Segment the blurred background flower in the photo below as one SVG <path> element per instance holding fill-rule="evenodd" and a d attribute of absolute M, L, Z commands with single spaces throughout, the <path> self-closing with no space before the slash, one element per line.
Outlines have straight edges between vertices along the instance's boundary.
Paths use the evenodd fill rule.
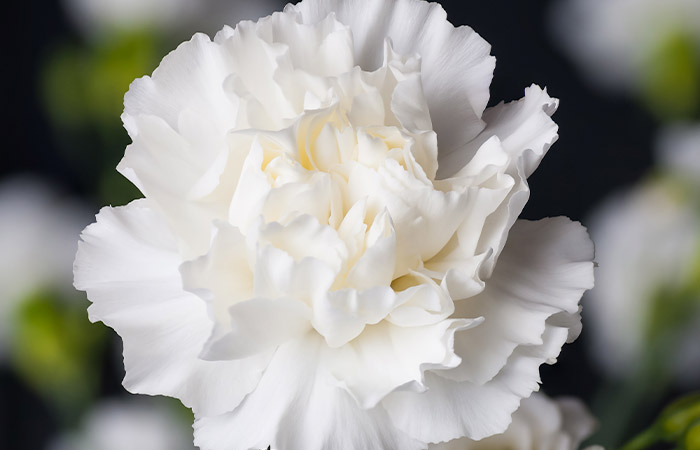
<path fill-rule="evenodd" d="M 700 274 L 700 150 L 700 1 L 684 0 L 501 0 L 497 12 L 492 2 L 441 1 L 454 25 L 469 24 L 491 44 L 499 59 L 491 89 L 492 99 L 515 99 L 523 95 L 519 87 L 538 81 L 562 102 L 556 117 L 561 130 L 557 148 L 529 181 L 534 194 L 523 214 L 527 219 L 560 214 L 584 221 L 598 240 L 598 286 L 583 304 L 583 336 L 559 355 L 559 364 L 542 369 L 543 390 L 552 396 L 573 395 L 582 399 L 599 419 L 599 431 L 590 441 L 614 448 L 647 427 L 671 426 L 676 418 L 692 417 L 692 405 L 654 420 L 670 400 L 700 386 L 697 285 Z M 87 322 L 85 295 L 72 290 L 72 261 L 79 231 L 102 204 L 123 204 L 141 195 L 114 170 L 129 140 L 119 118 L 130 81 L 151 72 L 163 56 L 197 31 L 211 33 L 242 18 L 253 19 L 284 7 L 281 0 L 65 0 L 59 2 L 22 2 L 20 14 L 7 14 L 21 24 L 19 63 L 9 72 L 16 80 L 7 88 L 7 111 L 18 117 L 7 128 L 4 157 L 0 166 L 0 449 L 47 449 L 58 437 L 70 445 L 98 445 L 86 437 L 106 417 L 116 425 L 124 417 L 141 413 L 105 413 L 114 409 L 134 411 L 121 384 L 123 372 L 120 343 L 100 325 Z M 182 416 L 179 404 L 160 405 L 146 409 L 191 436 L 191 418 Z M 678 439 L 691 440 L 694 431 L 689 418 Z M 158 447 L 122 447 L 126 449 L 154 450 Z"/>
<path fill-rule="evenodd" d="M 198 31 L 208 33 L 217 32 L 225 23 L 234 24 L 241 20 L 253 20 L 269 14 L 279 8 L 280 4 L 273 0 L 240 0 L 236 1 L 218 0 L 62 0 L 68 15 L 75 27 L 89 39 L 109 39 L 109 34 L 147 30 L 176 35 L 179 39 Z"/>
<path fill-rule="evenodd" d="M 78 246 L 71 242 L 79 236 L 81 230 L 91 218 L 87 207 L 76 200 L 64 197 L 52 186 L 36 178 L 25 176 L 0 181 L 0 322 L 0 364 L 7 365 L 25 379 L 30 388 L 45 399 L 63 420 L 71 421 L 82 406 L 89 404 L 99 377 L 99 353 L 105 330 L 85 322 L 84 309 L 87 305 L 87 298 L 72 288 L 72 261 Z"/>
<path fill-rule="evenodd" d="M 681 388 L 700 388 L 700 263 L 700 129 L 699 125 L 674 125 L 662 130 L 657 143 L 658 165 L 636 185 L 607 199 L 594 212 L 588 222 L 591 234 L 597 246 L 596 259 L 599 265 L 596 275 L 596 287 L 586 296 L 584 316 L 588 320 L 592 357 L 610 377 L 607 388 L 603 388 L 596 403 L 596 410 L 603 423 L 600 440 L 607 443 L 618 443 L 625 430 L 648 418 L 640 407 L 663 397 L 674 384 Z"/>
<path fill-rule="evenodd" d="M 92 217 L 87 207 L 76 200 L 63 196 L 50 185 L 35 177 L 25 176 L 17 176 L 0 180 L 0 246 L 2 253 L 0 264 L 0 357 L 3 359 L 12 344 L 11 327 L 15 316 L 25 300 L 43 290 L 49 290 L 63 296 L 78 296 L 72 286 L 72 262 L 78 245 L 73 242 Z"/>
<path fill-rule="evenodd" d="M 661 118 L 686 117 L 697 117 L 700 112 L 700 3 L 696 0 L 563 0 L 553 7 L 552 27 L 557 41 L 579 65 L 590 80 L 601 86 L 616 90 L 627 91 L 636 96 L 654 113 Z"/>
<path fill-rule="evenodd" d="M 47 450 L 134 450 L 138 449 L 151 450 L 195 450 L 189 431 L 191 418 L 184 414 L 179 414 L 170 402 L 160 398 L 150 397 L 140 397 L 127 400 L 106 399 L 97 404 L 87 414 L 78 428 L 64 433 L 53 440 Z"/>

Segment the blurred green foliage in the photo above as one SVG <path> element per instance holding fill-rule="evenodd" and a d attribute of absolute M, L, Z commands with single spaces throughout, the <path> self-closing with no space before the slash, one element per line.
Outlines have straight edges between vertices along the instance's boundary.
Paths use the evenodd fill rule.
<path fill-rule="evenodd" d="M 700 450 L 700 393 L 693 393 L 674 402 L 665 408 L 651 427 L 641 433 L 625 445 L 621 450 L 642 450 L 649 449 L 660 443 L 674 444 L 676 449 L 683 450 Z"/>
<path fill-rule="evenodd" d="M 698 117 L 700 110 L 700 48 L 693 37 L 682 33 L 672 33 L 660 42 L 647 56 L 641 78 L 641 91 L 642 99 L 650 110 L 662 120 L 669 120 Z"/>
<path fill-rule="evenodd" d="M 32 295 L 23 302 L 16 312 L 13 322 L 13 338 L 11 342 L 11 363 L 15 370 L 30 387 L 47 400 L 57 411 L 57 416 L 69 422 L 76 420 L 81 412 L 96 396 L 100 378 L 101 356 L 105 350 L 106 336 L 105 327 L 90 323 L 86 316 L 87 300 L 76 291 L 75 298 L 61 298 L 53 291 L 43 290 Z"/>
<path fill-rule="evenodd" d="M 49 56 L 41 75 L 41 91 L 44 106 L 64 155 L 76 169 L 75 173 L 86 187 L 97 194 L 99 202 L 115 205 L 123 204 L 142 196 L 136 188 L 115 171 L 115 166 L 120 159 L 129 140 L 119 118 L 123 110 L 123 98 L 133 80 L 152 72 L 157 65 L 162 54 L 164 45 L 154 34 L 146 32 L 127 32 L 111 35 L 109 39 L 103 39 L 90 45 L 62 44 Z"/>
<path fill-rule="evenodd" d="M 159 62 L 160 48 L 155 37 L 148 33 L 143 32 L 116 35 L 112 38 L 103 40 L 92 46 L 83 46 L 64 44 L 51 54 L 42 73 L 42 93 L 50 117 L 59 126 L 72 128 L 96 126 L 106 133 L 111 134 L 116 126 L 120 127 L 119 117 L 123 109 L 123 96 L 134 79 L 151 72 Z"/>

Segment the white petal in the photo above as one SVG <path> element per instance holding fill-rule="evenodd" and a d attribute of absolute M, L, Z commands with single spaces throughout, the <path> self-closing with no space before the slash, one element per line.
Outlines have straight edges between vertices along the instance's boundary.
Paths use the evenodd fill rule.
<path fill-rule="evenodd" d="M 520 347 L 512 354 L 504 368 L 490 381 L 483 385 L 448 380 L 428 371 L 425 375 L 426 392 L 418 393 L 400 391 L 394 392 L 384 399 L 381 404 L 386 408 L 394 424 L 414 438 L 431 443 L 448 441 L 463 436 L 478 440 L 491 435 L 503 432 L 511 422 L 511 414 L 517 409 L 521 399 L 528 396 L 539 388 L 539 377 L 538 368 L 543 362 L 555 360 L 567 336 L 567 330 L 551 326 L 545 330 L 541 345 Z M 421 410 L 421 414 L 414 413 Z"/>
<path fill-rule="evenodd" d="M 452 156 L 468 160 L 473 155 L 478 155 L 481 148 L 496 139 L 500 142 L 502 148 L 509 156 L 506 168 L 506 174 L 514 179 L 515 183 L 506 197 L 500 204 L 497 210 L 488 217 L 484 224 L 480 245 L 493 250 L 493 254 L 482 264 L 480 278 L 487 279 L 491 274 L 508 235 L 509 230 L 521 212 L 529 196 L 527 178 L 537 166 L 550 147 L 558 138 L 557 132 L 558 128 L 550 117 L 556 110 L 559 101 L 549 97 L 545 91 L 534 85 L 525 90 L 525 97 L 519 101 L 506 104 L 500 104 L 487 110 L 484 117 L 488 124 L 486 129 L 472 142 L 466 147 L 464 154 Z M 469 174 L 471 170 L 470 165 L 483 162 L 471 160 L 455 177 Z M 453 168 L 462 167 L 464 161 L 452 161 L 442 165 L 446 160 L 440 160 L 441 167 L 447 166 Z"/>
<path fill-rule="evenodd" d="M 413 0 L 403 0 L 388 2 L 379 2 L 371 0 L 306 0 L 286 8 L 286 12 L 297 11 L 301 12 L 304 23 L 318 23 L 330 13 L 335 13 L 338 20 L 351 28 L 354 40 L 356 62 L 365 70 L 374 70 L 381 66 L 383 59 L 383 48 L 377 44 L 377 38 L 389 37 L 396 52 L 402 55 L 418 54 L 422 60 L 422 75 L 423 87 L 440 145 L 440 152 L 447 154 L 459 148 L 479 133 L 484 126 L 480 118 L 489 98 L 489 88 L 496 59 L 489 55 L 490 46 L 470 28 L 465 26 L 455 28 L 446 19 L 446 13 L 439 4 Z"/>
<path fill-rule="evenodd" d="M 340 347 L 356 337 L 364 330 L 366 325 L 376 324 L 386 317 L 396 306 L 401 300 L 389 286 L 378 286 L 362 291 L 355 289 L 343 289 L 330 292 L 325 296 L 318 298 L 313 304 L 313 326 L 325 339 L 329 347 L 334 348 Z"/>
<path fill-rule="evenodd" d="M 272 299 L 290 299 L 312 305 L 317 299 L 325 296 L 332 284 L 335 276 L 335 272 L 322 262 L 314 258 L 305 258 L 297 262 L 288 254 L 270 245 L 258 249 L 254 278 L 254 292 L 256 297 Z"/>
<path fill-rule="evenodd" d="M 228 210 L 228 221 L 246 234 L 249 228 L 259 217 L 262 212 L 264 202 L 269 194 L 271 187 L 262 168 L 264 157 L 263 147 L 258 139 L 253 139 L 250 143 L 250 149 L 243 162 L 239 179 Z M 233 134 L 229 137 L 235 144 L 240 146 L 249 141 L 249 137 Z"/>
<path fill-rule="evenodd" d="M 268 445 L 277 450 L 345 450 L 349 449 L 380 450 L 392 449 L 417 450 L 424 448 L 424 444 L 408 437 L 393 425 L 381 407 L 364 410 L 342 389 L 335 385 L 330 377 L 318 364 L 319 353 L 322 341 L 319 337 L 310 335 L 306 338 L 280 347 L 257 387 L 236 410 L 223 415 L 214 417 L 199 417 L 195 424 L 195 443 L 203 450 L 238 450 L 265 449 Z"/>
<path fill-rule="evenodd" d="M 485 317 L 482 325 L 471 330 L 457 333 L 455 337 L 456 351 L 464 361 L 458 368 L 444 372 L 442 376 L 459 381 L 468 381 L 478 384 L 484 384 L 498 373 L 516 348 L 523 345 L 541 345 L 546 322 L 561 325 L 575 325 L 580 318 L 578 302 L 585 291 L 593 286 L 593 246 L 583 226 L 563 218 L 554 218 L 532 222 L 519 220 L 511 231 L 509 239 L 494 273 L 487 283 L 484 291 L 475 297 L 457 302 L 454 317 Z M 561 316 L 569 317 L 568 323 L 562 320 Z"/>
<path fill-rule="evenodd" d="M 152 75 L 136 80 L 125 97 L 125 112 L 123 118 L 126 127 L 132 138 L 138 134 L 139 127 L 132 120 L 140 116 L 155 116 L 161 118 L 174 130 L 178 130 L 182 111 L 189 110 L 203 118 L 219 131 L 219 135 L 223 138 L 231 123 L 235 123 L 237 109 L 224 94 L 223 89 L 224 80 L 234 70 L 221 45 L 213 42 L 204 34 L 196 34 L 191 40 L 180 45 L 177 49 L 166 56 Z M 207 152 L 206 147 L 198 150 Z"/>
<path fill-rule="evenodd" d="M 310 308 L 302 302 L 291 299 L 276 299 L 255 298 L 237 303 L 229 308 L 231 331 L 207 347 L 203 358 L 209 360 L 220 360 L 241 359 L 251 356 L 263 354 L 286 342 L 302 336 L 311 329 L 310 319 L 311 315 Z"/>
<path fill-rule="evenodd" d="M 285 252 L 298 262 L 306 258 L 311 258 L 323 262 L 336 273 L 340 270 L 341 266 L 347 257 L 347 248 L 334 229 L 320 222 L 313 216 L 302 214 L 290 222 L 284 225 L 277 222 L 269 223 L 263 227 L 257 237 L 258 242 L 263 245 L 268 243 Z"/>
<path fill-rule="evenodd" d="M 231 410 L 254 388 L 266 363 L 266 356 L 230 362 L 212 362 L 199 360 L 198 356 L 211 331 L 212 323 L 208 316 L 204 302 L 196 296 L 183 290 L 178 269 L 180 261 L 175 240 L 164 221 L 152 209 L 147 200 L 140 200 L 119 208 L 104 208 L 97 217 L 97 223 L 88 227 L 83 233 L 75 264 L 75 284 L 78 289 L 85 290 L 93 303 L 88 310 L 91 321 L 101 321 L 116 330 L 123 339 L 126 374 L 123 385 L 132 392 L 176 397 L 199 413 L 216 414 Z"/>
<path fill-rule="evenodd" d="M 225 223 L 219 222 L 214 225 L 215 229 L 210 252 L 194 260 L 183 263 L 180 267 L 183 285 L 186 290 L 197 294 L 208 302 L 212 320 L 219 323 L 228 324 L 228 308 L 238 302 L 253 298 L 253 272 L 251 267 L 255 264 L 249 260 L 248 251 L 245 238 L 238 229 Z"/>
<path fill-rule="evenodd" d="M 569 335 L 569 330 L 560 326 L 556 313 L 578 315 L 578 302 L 584 290 L 592 287 L 593 263 L 593 247 L 583 227 L 562 218 L 534 222 L 518 221 L 494 274 L 483 293 L 476 297 L 457 302 L 456 317 L 476 317 L 482 315 L 485 320 L 480 326 L 455 334 L 455 348 L 462 361 L 459 368 L 445 371 L 436 370 L 426 377 L 427 392 L 420 394 L 394 392 L 383 401 L 396 424 L 416 438 L 429 442 L 446 441 L 461 436 L 477 439 L 503 431 L 508 424 L 510 413 L 516 409 L 520 400 L 538 388 L 540 363 L 553 363 Z M 417 407 L 436 420 L 419 423 L 406 411 Z M 440 375 L 456 379 L 448 380 Z"/>
<path fill-rule="evenodd" d="M 477 441 L 466 438 L 458 439 L 445 443 L 429 446 L 429 450 L 479 450 L 512 448 L 517 449 L 577 450 L 582 440 L 589 436 L 593 431 L 595 422 L 579 399 L 569 398 L 548 399 L 544 394 L 534 393 L 530 397 L 523 400 L 519 409 L 513 414 L 511 423 L 505 432 Z"/>
<path fill-rule="evenodd" d="M 445 179 L 463 169 L 472 159 L 482 145 L 488 140 L 494 136 L 498 137 L 507 153 L 516 159 L 526 157 L 524 169 L 526 178 L 534 171 L 542 158 L 557 138 L 558 125 L 550 119 L 558 107 L 558 100 L 550 97 L 545 91 L 535 84 L 525 89 L 525 96 L 520 100 L 508 103 L 501 103 L 486 110 L 483 116 L 487 126 L 475 139 L 463 147 L 462 151 L 447 155 L 439 154 L 440 169 L 438 176 Z M 524 155 L 528 149 L 533 155 Z"/>
<path fill-rule="evenodd" d="M 445 284 L 455 300 L 469 297 L 477 293 L 483 288 L 482 265 L 492 260 L 500 241 L 500 237 L 503 232 L 502 224 L 493 225 L 489 223 L 494 215 L 500 214 L 501 209 L 514 189 L 514 178 L 506 174 L 502 165 L 507 164 L 508 158 L 499 140 L 494 137 L 486 142 L 478 151 L 475 157 L 462 173 L 465 178 L 445 180 L 437 185 L 443 188 L 464 191 L 463 195 L 466 199 L 464 219 L 437 254 L 425 262 L 426 269 L 441 274 Z"/>
<path fill-rule="evenodd" d="M 225 205 L 200 202 L 196 191 L 203 189 L 207 195 L 219 184 L 219 177 L 228 164 L 228 152 L 224 150 L 213 157 L 211 161 L 201 157 L 193 150 L 188 142 L 162 119 L 155 116 L 139 116 L 131 120 L 138 129 L 138 134 L 133 136 L 134 142 L 128 146 L 124 157 L 118 166 L 118 170 L 138 187 L 151 201 L 153 206 L 166 217 L 168 223 L 178 237 L 178 244 L 185 255 L 197 256 L 208 248 L 210 219 L 225 217 Z M 177 179 L 179 183 L 173 183 L 172 179 Z"/>
<path fill-rule="evenodd" d="M 366 198 L 370 209 L 378 213 L 380 209 L 387 208 L 397 234 L 397 252 L 394 278 L 406 274 L 409 269 L 418 267 L 421 261 L 428 259 L 437 254 L 449 240 L 468 213 L 467 206 L 469 199 L 467 194 L 455 191 L 445 192 L 435 190 L 432 185 L 425 184 L 413 177 L 395 161 L 389 159 L 376 171 L 358 165 L 353 167 L 349 177 L 346 197 L 351 204 Z"/>
<path fill-rule="evenodd" d="M 325 352 L 324 359 L 331 373 L 345 389 L 349 391 L 363 409 L 373 408 L 388 394 L 396 390 L 406 390 L 419 392 L 425 390 L 424 379 L 426 370 L 436 367 L 445 368 L 454 367 L 461 361 L 452 350 L 454 333 L 458 330 L 474 327 L 481 323 L 481 319 L 459 319 L 457 320 L 446 320 L 431 325 L 415 327 L 403 327 L 384 322 L 367 328 L 355 339 L 342 347 Z"/>
<path fill-rule="evenodd" d="M 393 281 L 392 286 L 397 292 L 400 299 L 399 306 L 391 312 L 390 316 L 387 320 L 396 325 L 411 327 L 434 324 L 447 318 L 454 312 L 454 303 L 446 289 L 437 285 L 433 279 L 420 272 L 411 271 L 407 274 Z"/>
<path fill-rule="evenodd" d="M 367 232 L 366 241 L 366 249 L 363 255 L 355 262 L 347 276 L 348 285 L 356 289 L 368 289 L 375 286 L 390 286 L 395 269 L 396 259 L 396 234 L 389 214 L 385 211 L 377 216 Z"/>

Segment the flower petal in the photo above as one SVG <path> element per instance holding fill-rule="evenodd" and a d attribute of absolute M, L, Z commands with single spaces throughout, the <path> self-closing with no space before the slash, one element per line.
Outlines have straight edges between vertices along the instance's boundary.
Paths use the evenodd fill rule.
<path fill-rule="evenodd" d="M 533 393 L 530 397 L 523 400 L 520 407 L 513 415 L 512 422 L 504 433 L 495 435 L 479 441 L 474 441 L 467 438 L 458 439 L 445 443 L 429 446 L 429 450 L 477 450 L 514 448 L 527 449 L 575 450 L 579 448 L 580 443 L 593 432 L 595 421 L 585 407 L 577 398 L 559 398 L 553 401 L 543 394 Z"/>
<path fill-rule="evenodd" d="M 507 245 L 492 276 L 486 284 L 485 290 L 475 297 L 455 302 L 455 317 L 486 317 L 481 326 L 455 335 L 456 352 L 465 360 L 458 368 L 441 373 L 441 376 L 459 381 L 468 381 L 478 384 L 484 384 L 499 372 L 515 349 L 522 345 L 541 345 L 546 320 L 556 320 L 556 325 L 575 326 L 580 319 L 578 303 L 585 291 L 593 287 L 593 245 L 584 228 L 579 224 L 562 217 L 531 222 L 519 220 L 511 231 Z M 566 316 L 569 320 L 565 322 L 562 316 Z"/>
<path fill-rule="evenodd" d="M 474 169 L 470 166 L 474 164 L 481 166 L 480 150 L 485 145 L 492 145 L 496 138 L 508 156 L 505 171 L 515 182 L 509 193 L 494 212 L 485 220 L 479 244 L 482 253 L 490 248 L 494 253 L 480 266 L 480 279 L 487 279 L 491 274 L 505 242 L 511 227 L 521 212 L 529 197 L 529 189 L 527 178 L 537 166 L 550 147 L 557 139 L 558 126 L 551 118 L 558 105 L 558 100 L 552 98 L 543 90 L 535 85 L 525 89 L 525 97 L 518 101 L 506 104 L 502 103 L 487 110 L 483 116 L 488 125 L 482 133 L 465 147 L 463 153 L 455 153 L 440 160 L 440 166 L 451 172 L 457 168 L 464 167 L 453 176 L 457 184 L 462 176 L 470 176 Z M 447 175 L 439 170 L 438 177 Z"/>
<path fill-rule="evenodd" d="M 507 428 L 511 420 L 511 415 L 518 407 L 521 399 L 528 396 L 539 388 L 539 367 L 543 362 L 555 360 L 568 334 L 566 329 L 548 326 L 543 334 L 541 345 L 519 347 L 511 356 L 506 365 L 497 376 L 484 385 L 478 385 L 468 382 L 457 382 L 443 378 L 434 372 L 426 372 L 425 377 L 426 391 L 422 393 L 399 391 L 393 392 L 380 403 L 388 412 L 394 424 L 413 438 L 432 443 L 448 441 L 463 436 L 477 440 L 502 432 Z M 421 410 L 421 414 L 414 413 Z"/>
<path fill-rule="evenodd" d="M 223 360 L 240 359 L 264 353 L 269 350 L 274 350 L 277 346 L 301 336 L 311 329 L 310 319 L 311 315 L 309 307 L 302 302 L 290 299 L 276 299 L 255 298 L 232 305 L 229 309 L 231 331 L 207 347 L 202 357 L 208 360 Z"/>
<path fill-rule="evenodd" d="M 343 450 L 352 449 L 375 450 L 397 449 L 406 450 L 419 450 L 425 447 L 424 443 L 414 440 L 395 427 L 381 407 L 365 410 L 361 409 L 345 390 L 336 386 L 329 374 L 318 365 L 319 352 L 324 341 L 310 333 L 307 337 L 280 347 L 256 388 L 237 409 L 223 415 L 211 417 L 198 417 L 195 423 L 195 443 L 203 450 L 240 450 L 263 449 L 269 446 L 277 450 Z"/>
<path fill-rule="evenodd" d="M 453 351 L 453 337 L 456 331 L 477 327 L 481 322 L 481 318 L 446 320 L 425 326 L 411 327 L 404 327 L 385 322 L 366 328 L 358 337 L 342 347 L 326 352 L 323 358 L 330 372 L 342 387 L 347 390 L 362 408 L 366 409 L 374 407 L 391 392 L 398 390 L 421 392 L 425 390 L 424 375 L 429 368 L 451 368 L 460 363 L 460 359 Z"/>
<path fill-rule="evenodd" d="M 183 290 L 178 269 L 180 262 L 175 239 L 162 219 L 152 208 L 148 200 L 140 200 L 118 208 L 104 208 L 97 217 L 97 222 L 84 230 L 75 263 L 75 287 L 87 292 L 92 304 L 89 309 L 90 321 L 101 321 L 117 331 L 123 339 L 126 374 L 123 385 L 132 392 L 176 397 L 199 413 L 216 414 L 232 409 L 254 388 L 268 359 L 267 355 L 230 362 L 212 362 L 199 360 L 198 356 L 211 331 L 211 324 L 204 302 L 194 295 Z"/>
<path fill-rule="evenodd" d="M 383 47 L 377 44 L 377 39 L 390 38 L 395 51 L 401 55 L 419 54 L 422 59 L 422 81 L 432 120 L 438 137 L 441 154 L 448 154 L 460 148 L 479 133 L 484 127 L 481 117 L 489 98 L 489 88 L 496 59 L 490 56 L 490 45 L 467 26 L 455 27 L 447 21 L 445 10 L 438 4 L 414 0 L 385 1 L 361 0 L 306 0 L 294 5 L 288 5 L 284 12 L 299 12 L 304 23 L 312 24 L 319 22 L 333 12 L 339 21 L 349 26 L 353 34 L 355 49 L 355 62 L 365 70 L 374 70 L 380 67 L 383 61 Z"/>
<path fill-rule="evenodd" d="M 485 317 L 481 326 L 455 333 L 455 352 L 463 359 L 459 367 L 449 370 L 434 370 L 426 379 L 427 392 L 412 397 L 408 393 L 394 392 L 382 402 L 397 425 L 416 438 L 428 442 L 446 441 L 462 436 L 477 439 L 503 431 L 509 422 L 510 413 L 516 409 L 520 399 L 538 389 L 539 365 L 554 362 L 562 346 L 570 336 L 568 328 L 560 326 L 561 321 L 557 314 L 578 315 L 578 301 L 585 290 L 592 287 L 593 273 L 593 247 L 583 227 L 564 218 L 554 218 L 534 222 L 518 221 L 514 227 L 497 267 L 484 292 L 476 297 L 456 302 L 457 309 L 453 317 Z M 428 411 L 424 416 L 435 417 L 435 421 L 419 424 L 407 411 L 410 407 Z"/>

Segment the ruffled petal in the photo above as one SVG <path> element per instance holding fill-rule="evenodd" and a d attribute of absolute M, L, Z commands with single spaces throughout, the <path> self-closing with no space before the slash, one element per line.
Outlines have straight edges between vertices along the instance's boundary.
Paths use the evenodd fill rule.
<path fill-rule="evenodd" d="M 585 229 L 579 224 L 560 217 L 531 222 L 519 220 L 511 231 L 507 245 L 492 276 L 486 284 L 485 290 L 475 297 L 457 302 L 454 317 L 485 317 L 484 324 L 474 329 L 456 334 L 455 339 L 456 352 L 465 360 L 458 368 L 441 373 L 442 377 L 479 384 L 484 384 L 498 373 L 514 350 L 520 345 L 540 345 L 547 320 L 557 325 L 575 327 L 580 320 L 578 303 L 585 291 L 593 287 L 593 245 Z"/>
<path fill-rule="evenodd" d="M 493 252 L 480 267 L 480 278 L 484 280 L 490 276 L 506 241 L 510 229 L 526 204 L 530 193 L 527 178 L 535 169 L 550 147 L 558 138 L 558 127 L 551 117 L 558 105 L 558 100 L 550 97 L 545 90 L 533 85 L 525 90 L 525 97 L 516 102 L 502 103 L 487 110 L 483 116 L 488 125 L 480 135 L 466 146 L 461 153 L 455 153 L 445 158 L 441 156 L 440 165 L 446 172 L 438 171 L 438 178 L 458 170 L 452 179 L 444 181 L 459 185 L 465 177 L 469 179 L 475 171 L 473 165 L 483 166 L 481 147 L 488 145 L 492 146 L 495 139 L 508 157 L 504 166 L 505 174 L 514 180 L 513 186 L 494 212 L 484 222 L 482 231 L 479 236 L 478 253 Z"/>
<path fill-rule="evenodd" d="M 268 359 L 267 355 L 230 362 L 212 362 L 199 360 L 198 356 L 211 332 L 211 323 L 204 302 L 194 295 L 183 290 L 179 270 L 180 260 L 175 239 L 161 217 L 151 207 L 147 200 L 140 200 L 118 208 L 104 208 L 97 217 L 97 222 L 84 230 L 75 262 L 75 287 L 86 291 L 93 304 L 88 308 L 91 322 L 101 321 L 117 331 L 123 339 L 126 374 L 123 386 L 135 393 L 175 396 L 200 414 L 218 414 L 232 409 L 255 387 Z"/>
<path fill-rule="evenodd" d="M 482 294 L 456 303 L 455 317 L 485 317 L 481 326 L 455 333 L 455 352 L 463 359 L 459 367 L 449 370 L 434 370 L 426 379 L 427 392 L 418 395 L 396 392 L 391 394 L 382 402 L 397 425 L 416 438 L 428 442 L 446 441 L 461 436 L 478 439 L 504 430 L 521 399 L 538 389 L 540 364 L 554 362 L 562 346 L 569 337 L 569 329 L 563 326 L 558 313 L 578 317 L 578 301 L 585 290 L 593 286 L 593 246 L 583 227 L 564 218 L 554 218 L 534 222 L 520 221 L 514 226 L 497 268 Z M 415 408 L 429 412 L 422 416 L 436 419 L 419 424 L 407 411 Z"/>
<path fill-rule="evenodd" d="M 150 199 L 152 207 L 162 213 L 178 238 L 178 246 L 186 256 L 197 256 L 208 248 L 210 221 L 214 218 L 226 218 L 226 209 L 225 204 L 201 201 L 201 193 L 208 194 L 219 185 L 219 176 L 225 171 L 229 162 L 227 150 L 220 152 L 208 162 L 194 151 L 189 142 L 162 119 L 155 116 L 139 116 L 131 120 L 138 128 L 138 135 L 133 135 L 133 143 L 127 147 L 124 157 L 118 166 L 118 170 L 133 183 Z M 173 183 L 172 179 L 177 179 L 179 183 Z"/>
<path fill-rule="evenodd" d="M 395 278 L 406 274 L 412 269 L 418 268 L 423 260 L 429 259 L 442 249 L 467 216 L 469 197 L 467 193 L 455 191 L 444 192 L 437 190 L 413 177 L 395 160 L 389 158 L 377 171 L 358 165 L 353 166 L 349 176 L 345 194 L 348 203 L 353 204 L 364 199 L 368 199 L 368 208 L 377 212 L 386 208 L 393 222 L 396 233 L 396 264 L 393 276 Z"/>
<path fill-rule="evenodd" d="M 379 407 L 367 410 L 362 410 L 346 391 L 336 385 L 331 377 L 318 363 L 323 340 L 311 334 L 305 338 L 281 346 L 255 389 L 237 409 L 223 415 L 211 417 L 198 417 L 195 423 L 195 444 L 203 450 L 240 450 L 263 449 L 269 446 L 277 450 L 345 450 L 349 449 L 380 450 L 392 449 L 417 450 L 425 448 L 425 444 L 409 437 L 394 426 L 383 409 Z"/>
<path fill-rule="evenodd" d="M 425 390 L 425 372 L 432 368 L 444 368 L 456 367 L 460 362 L 460 358 L 453 352 L 453 341 L 455 332 L 476 327 L 481 323 L 481 318 L 445 320 L 431 325 L 412 327 L 397 326 L 386 321 L 366 328 L 357 338 L 340 348 L 327 351 L 323 356 L 324 363 L 339 385 L 346 389 L 363 409 L 373 408 L 389 393 L 398 390 L 421 392 Z"/>
<path fill-rule="evenodd" d="M 519 409 L 513 414 L 512 422 L 504 433 L 491 436 L 479 441 L 463 438 L 444 443 L 429 446 L 427 450 L 477 450 L 514 448 L 527 449 L 573 450 L 579 449 L 580 443 L 592 433 L 594 429 L 595 421 L 585 407 L 577 398 L 559 398 L 553 401 L 543 394 L 534 393 L 528 398 L 523 400 Z"/>
<path fill-rule="evenodd" d="M 311 314 L 309 307 L 301 302 L 289 299 L 277 299 L 253 298 L 253 299 L 237 303 L 229 308 L 231 331 L 216 341 L 207 346 L 206 350 L 202 357 L 209 360 L 222 360 L 241 359 L 275 350 L 277 346 L 306 334 L 311 328 L 310 320 Z"/>
<path fill-rule="evenodd" d="M 294 5 L 288 5 L 284 12 L 290 13 L 299 12 L 304 23 L 313 24 L 321 21 L 329 14 L 334 13 L 338 20 L 351 28 L 354 40 L 355 62 L 365 70 L 374 70 L 381 66 L 383 59 L 383 48 L 376 42 L 387 37 L 391 40 L 395 51 L 402 55 L 419 54 L 422 60 L 422 75 L 423 87 L 439 142 L 441 155 L 446 155 L 460 148 L 485 128 L 481 117 L 489 98 L 489 87 L 495 65 L 495 58 L 490 56 L 490 45 L 467 26 L 455 27 L 447 21 L 445 10 L 438 4 L 415 0 L 384 1 L 362 0 L 306 0 Z"/>
<path fill-rule="evenodd" d="M 484 385 L 479 385 L 468 382 L 457 382 L 443 378 L 434 372 L 427 372 L 425 378 L 426 392 L 418 393 L 398 391 L 391 394 L 381 402 L 389 414 L 393 423 L 413 438 L 432 443 L 443 442 L 464 436 L 477 440 L 502 432 L 507 428 L 511 421 L 511 415 L 519 406 L 521 399 L 528 396 L 539 388 L 539 367 L 542 363 L 555 360 L 568 334 L 566 329 L 548 326 L 543 334 L 541 345 L 521 346 L 512 354 L 507 363 L 498 375 Z M 421 414 L 414 413 L 421 410 Z"/>

